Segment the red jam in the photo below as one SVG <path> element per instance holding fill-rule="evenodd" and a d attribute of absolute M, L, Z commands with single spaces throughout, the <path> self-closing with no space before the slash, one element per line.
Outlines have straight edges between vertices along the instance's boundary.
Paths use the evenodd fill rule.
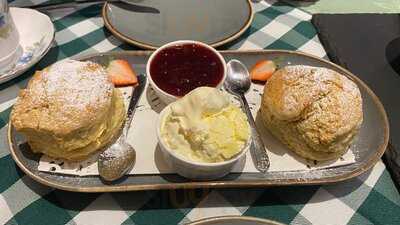
<path fill-rule="evenodd" d="M 193 44 L 181 44 L 183 45 L 170 46 L 160 51 L 153 59 L 150 66 L 150 73 L 153 81 L 159 88 L 168 93 L 175 96 L 183 96 L 195 88 L 202 86 L 216 87 L 223 77 L 223 65 L 218 55 L 209 49 L 201 45 Z"/>

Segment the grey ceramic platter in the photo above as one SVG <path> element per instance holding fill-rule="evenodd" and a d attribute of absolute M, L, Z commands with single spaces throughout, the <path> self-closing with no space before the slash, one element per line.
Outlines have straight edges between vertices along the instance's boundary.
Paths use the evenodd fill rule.
<path fill-rule="evenodd" d="M 180 40 L 194 40 L 201 41 L 210 45 L 216 47 L 231 41 L 237 38 L 250 26 L 253 16 L 251 5 L 249 0 L 172 0 L 165 1 L 157 0 L 138 0 L 133 5 L 121 2 L 119 3 L 105 3 L 102 14 L 105 25 L 115 36 L 128 43 L 148 49 L 155 49 L 169 42 Z"/>
<path fill-rule="evenodd" d="M 240 216 L 223 216 L 219 217 L 216 217 L 208 218 L 197 221 L 187 224 L 188 225 L 284 225 L 284 224 L 274 221 L 258 218 L 254 217 Z"/>
<path fill-rule="evenodd" d="M 356 162 L 349 165 L 325 169 L 317 169 L 309 171 L 268 172 L 264 175 L 260 173 L 232 173 L 219 180 L 199 182 L 185 179 L 175 174 L 157 175 L 140 175 L 128 176 L 116 182 L 106 184 L 101 181 L 98 176 L 81 177 L 46 173 L 37 170 L 39 155 L 32 154 L 23 136 L 10 125 L 8 135 L 11 154 L 19 167 L 28 175 L 40 183 L 64 190 L 83 192 L 98 192 L 121 191 L 167 189 L 213 187 L 261 187 L 283 185 L 307 185 L 332 183 L 342 181 L 359 175 L 367 171 L 380 159 L 388 144 L 389 130 L 387 117 L 382 104 L 373 92 L 360 80 L 348 71 L 330 62 L 299 52 L 272 50 L 262 51 L 221 51 L 227 62 L 230 58 L 240 60 L 249 67 L 255 64 L 258 60 L 267 58 L 278 61 L 280 66 L 301 64 L 306 65 L 325 67 L 332 69 L 348 77 L 356 83 L 360 89 L 363 100 L 364 121 L 359 134 L 352 147 Z M 128 60 L 138 73 L 144 73 L 147 61 L 151 53 L 150 51 L 125 51 L 91 55 L 79 58 L 79 60 L 89 60 L 101 63 L 106 63 L 112 58 L 120 58 Z"/>

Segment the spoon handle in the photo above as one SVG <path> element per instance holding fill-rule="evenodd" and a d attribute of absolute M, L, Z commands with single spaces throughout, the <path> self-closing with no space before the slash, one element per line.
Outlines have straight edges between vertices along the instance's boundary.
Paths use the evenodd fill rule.
<path fill-rule="evenodd" d="M 256 124 L 255 123 L 247 101 L 243 93 L 240 97 L 241 102 L 244 109 L 244 111 L 247 116 L 250 126 L 251 131 L 252 139 L 250 147 L 250 151 L 254 162 L 255 162 L 256 169 L 263 173 L 265 173 L 268 169 L 270 165 L 270 161 L 263 142 L 256 128 Z"/>
<path fill-rule="evenodd" d="M 133 117 L 137 105 L 143 92 L 145 89 L 147 79 L 145 75 L 144 74 L 140 74 L 137 78 L 138 78 L 138 86 L 134 88 L 133 89 L 132 94 L 128 107 L 127 115 L 122 135 L 125 137 L 127 136 Z"/>

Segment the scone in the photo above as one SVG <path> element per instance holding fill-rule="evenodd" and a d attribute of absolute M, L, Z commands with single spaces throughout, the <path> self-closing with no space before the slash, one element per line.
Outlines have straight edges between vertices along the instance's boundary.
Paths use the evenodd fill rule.
<path fill-rule="evenodd" d="M 356 84 L 344 76 L 332 70 L 325 68 L 306 66 L 288 66 L 276 71 L 265 86 L 261 108 L 261 116 L 264 124 L 271 132 L 276 137 L 296 153 L 305 158 L 320 161 L 335 159 L 344 154 L 348 149 L 353 139 L 358 132 L 363 119 L 362 104 L 362 100 L 360 92 Z"/>
<path fill-rule="evenodd" d="M 83 62 L 71 60 L 63 60 L 41 71 L 36 72 L 28 84 L 27 88 L 21 91 L 18 99 L 11 113 L 11 121 L 16 130 L 25 135 L 32 151 L 45 154 L 51 157 L 75 161 L 84 159 L 110 142 L 118 134 L 125 117 L 125 112 L 123 98 L 119 90 L 114 88 L 106 72 L 101 65 L 91 62 Z"/>

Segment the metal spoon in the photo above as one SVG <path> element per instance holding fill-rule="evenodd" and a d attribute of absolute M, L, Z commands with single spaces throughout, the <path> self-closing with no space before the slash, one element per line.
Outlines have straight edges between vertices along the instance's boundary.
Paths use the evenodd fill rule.
<path fill-rule="evenodd" d="M 132 167 L 135 161 L 136 155 L 135 149 L 125 140 L 127 136 L 137 104 L 145 88 L 146 84 L 146 78 L 143 74 L 138 76 L 139 85 L 133 89 L 132 95 L 130 101 L 128 108 L 127 117 L 121 135 L 116 142 L 103 152 L 99 155 L 98 162 L 98 168 L 99 174 L 104 180 L 109 181 L 113 181 L 118 179 L 125 175 L 128 170 Z"/>
<path fill-rule="evenodd" d="M 236 60 L 230 60 L 227 65 L 227 76 L 224 85 L 225 89 L 239 98 L 250 125 L 252 138 L 252 142 L 250 148 L 251 154 L 256 167 L 260 172 L 265 173 L 268 169 L 270 165 L 269 157 L 268 156 L 264 145 L 256 128 L 255 122 L 244 94 L 249 90 L 251 83 L 250 77 L 249 73 L 244 65 L 240 61 Z"/>

